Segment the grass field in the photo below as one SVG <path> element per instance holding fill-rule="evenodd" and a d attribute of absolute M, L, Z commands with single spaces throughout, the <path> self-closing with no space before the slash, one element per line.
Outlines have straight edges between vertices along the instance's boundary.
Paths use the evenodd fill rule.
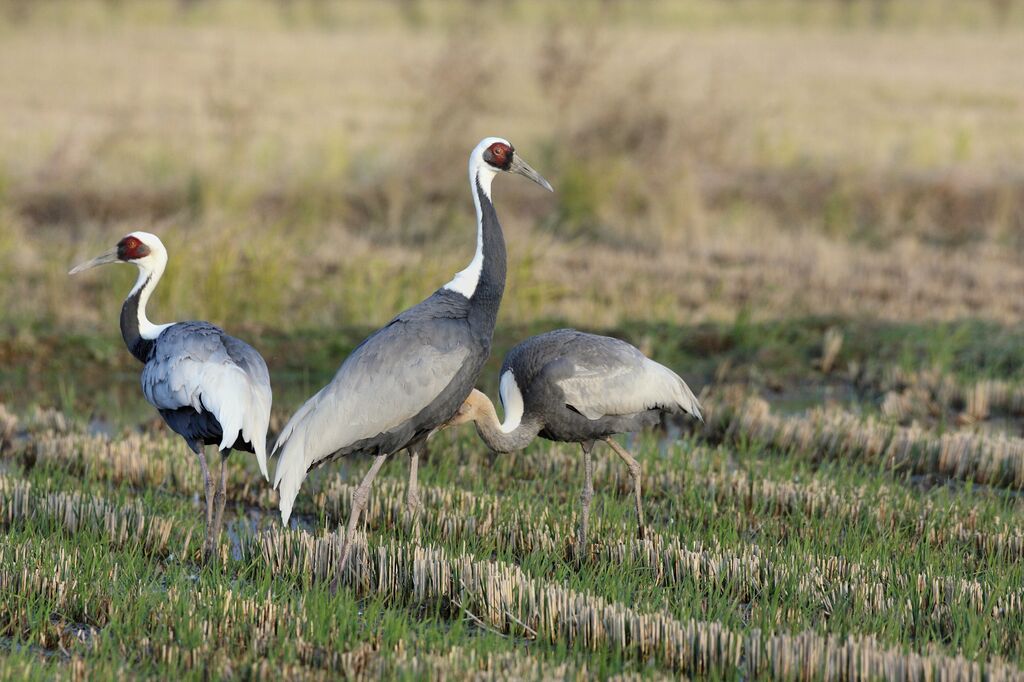
<path fill-rule="evenodd" d="M 339 547 L 334 527 L 347 514 L 353 479 L 365 463 L 350 461 L 315 476 L 299 500 L 297 529 L 280 530 L 273 497 L 250 462 L 237 459 L 229 480 L 231 520 L 220 566 L 199 566 L 200 475 L 179 441 L 162 430 L 96 435 L 54 411 L 4 417 L 0 518 L 5 534 L 0 572 L 0 629 L 7 643 L 0 665 L 5 676 L 148 674 L 160 676 L 321 677 L 400 676 L 570 677 L 613 674 L 925 679 L 923 670 L 968 679 L 1018 679 L 1024 659 L 1024 505 L 1006 490 L 1024 486 L 1022 441 L 982 430 L 955 433 L 934 421 L 903 428 L 894 416 L 863 417 L 853 405 L 791 415 L 775 412 L 759 398 L 738 399 L 726 393 L 704 397 L 709 419 L 660 453 L 651 435 L 636 442 L 643 466 L 650 537 L 635 540 L 628 474 L 608 455 L 598 458 L 592 551 L 577 557 L 572 545 L 580 477 L 576 449 L 537 443 L 519 456 L 491 457 L 470 432 L 437 435 L 420 477 L 427 511 L 416 529 L 404 515 L 404 457 L 388 464 L 372 498 L 366 535 L 337 595 L 327 589 Z M 991 403 L 982 419 L 1024 417 L 1024 400 L 1018 384 L 1016 399 Z M 967 414 L 952 393 L 937 390 L 920 408 Z M 907 396 L 929 384 L 902 378 Z"/>
<path fill-rule="evenodd" d="M 682 2 L 336 2 L 332 0 L 0 0 L 0 679 L 377 679 L 577 679 L 1024 680 L 1024 78 L 1024 3 L 1013 0 L 686 0 Z M 232 457 L 227 531 L 216 563 L 203 566 L 200 468 L 140 395 L 137 365 L 118 338 L 118 308 L 135 275 L 127 269 L 68 278 L 69 265 L 108 248 L 133 228 L 157 231 L 170 250 L 170 267 L 151 304 L 152 320 L 209 319 L 253 343 L 268 358 L 275 394 L 272 435 L 369 332 L 449 279 L 472 255 L 473 213 L 465 177 L 465 155 L 487 134 L 504 135 L 557 189 L 551 196 L 511 177 L 496 182 L 496 203 L 509 245 L 509 278 L 491 360 L 478 385 L 493 397 L 504 350 L 528 335 L 565 325 L 621 336 L 681 373 L 702 398 L 707 423 L 671 422 L 630 442 L 642 466 L 648 538 L 636 540 L 628 473 L 604 446 L 597 449 L 590 551 L 580 556 L 572 545 L 582 479 L 579 448 L 538 442 L 517 456 L 491 456 L 470 428 L 436 434 L 419 475 L 425 511 L 417 526 L 405 514 L 406 457 L 397 456 L 382 469 L 352 564 L 332 595 L 338 535 L 366 461 L 344 461 L 314 472 L 298 498 L 292 529 L 281 528 L 275 498 L 246 454 Z"/>
<path fill-rule="evenodd" d="M 719 369 L 714 381 L 690 377 L 703 391 L 707 425 L 683 424 L 678 441 L 647 434 L 634 443 L 643 465 L 649 537 L 636 540 L 628 474 L 607 451 L 597 459 L 591 550 L 578 557 L 572 543 L 581 478 L 578 449 L 539 442 L 518 456 L 489 456 L 470 429 L 436 435 L 420 478 L 426 511 L 417 528 L 405 515 L 405 457 L 386 464 L 372 498 L 366 530 L 338 594 L 328 591 L 339 546 L 335 528 L 347 515 L 353 486 L 367 462 L 351 461 L 315 473 L 297 502 L 297 525 L 282 531 L 276 512 L 276 495 L 263 484 L 253 463 L 236 454 L 229 483 L 229 527 L 218 566 L 200 565 L 201 482 L 193 457 L 141 406 L 115 407 L 114 400 L 131 403 L 134 375 L 118 371 L 130 393 L 116 399 L 95 393 L 60 410 L 0 411 L 0 519 L 5 535 L 0 573 L 3 677 L 213 676 L 310 678 L 395 676 L 445 678 L 468 674 L 504 679 L 624 675 L 828 679 L 929 679 L 926 674 L 975 679 L 1019 679 L 1024 661 L 1024 507 L 1017 492 L 1024 486 L 1022 339 L 987 327 L 848 329 L 838 353 L 821 341 L 822 320 L 782 327 L 662 329 L 687 340 L 674 351 L 678 362 L 698 351 L 697 372 Z M 115 414 L 148 416 L 144 429 L 114 427 L 102 418 Z M 283 380 L 277 392 L 293 404 L 310 391 Z M 659 330 L 621 329 L 619 335 L 655 338 Z M 926 348 L 940 334 L 958 340 L 943 348 Z M 76 413 L 73 406 L 105 403 L 112 407 Z M 1004 380 L 991 379 L 1006 364 L 1018 368 Z M 880 358 L 870 350 L 881 343 L 896 355 Z M 756 334 L 763 341 L 745 346 L 744 334 Z"/>

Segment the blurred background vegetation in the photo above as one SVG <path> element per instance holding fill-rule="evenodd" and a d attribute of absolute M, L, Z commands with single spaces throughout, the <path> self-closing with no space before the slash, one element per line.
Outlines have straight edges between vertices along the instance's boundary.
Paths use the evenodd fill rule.
<path fill-rule="evenodd" d="M 557 189 L 551 196 L 511 177 L 496 183 L 496 201 L 509 244 L 510 276 L 499 324 L 503 340 L 561 323 L 624 334 L 637 342 L 679 338 L 680 363 L 717 350 L 801 339 L 816 350 L 824 328 L 865 324 L 901 325 L 894 336 L 934 350 L 921 364 L 941 359 L 960 338 L 990 338 L 991 324 L 1017 338 L 1024 307 L 1024 2 L 1013 0 L 724 0 L 557 2 L 258 0 L 0 0 L 0 358 L 8 400 L 34 373 L 63 370 L 69 391 L 82 362 L 132 368 L 116 333 L 117 310 L 135 275 L 127 268 L 70 279 L 66 269 L 137 228 L 157 232 L 169 247 L 171 264 L 150 308 L 152 320 L 209 319 L 266 349 L 274 366 L 300 371 L 316 363 L 312 383 L 333 369 L 361 334 L 429 294 L 469 260 L 473 247 L 473 210 L 464 170 L 468 151 L 486 134 L 504 135 Z M 778 333 L 780 322 L 810 319 L 810 333 Z M 692 324 L 709 327 L 705 346 L 693 346 Z M 947 331 L 970 320 L 982 324 L 958 336 Z M 905 325 L 923 325 L 928 343 Z M 899 345 L 879 351 L 895 357 L 906 349 Z"/>

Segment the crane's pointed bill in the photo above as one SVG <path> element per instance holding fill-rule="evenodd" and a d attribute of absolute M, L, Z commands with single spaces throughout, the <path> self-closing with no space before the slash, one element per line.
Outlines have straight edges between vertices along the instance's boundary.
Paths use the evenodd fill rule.
<path fill-rule="evenodd" d="M 511 164 L 508 170 L 509 172 L 519 174 L 533 181 L 549 191 L 553 192 L 553 189 L 549 182 L 545 179 L 518 155 L 514 155 Z"/>
<path fill-rule="evenodd" d="M 120 262 L 117 249 L 113 249 L 97 257 L 85 262 L 81 263 L 70 270 L 68 274 L 73 275 L 81 272 L 101 265 Z"/>

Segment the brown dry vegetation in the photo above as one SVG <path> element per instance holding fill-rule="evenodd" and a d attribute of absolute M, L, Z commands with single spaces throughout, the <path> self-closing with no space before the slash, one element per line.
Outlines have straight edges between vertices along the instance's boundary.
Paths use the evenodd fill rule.
<path fill-rule="evenodd" d="M 463 175 L 466 153 L 483 134 L 505 134 L 557 186 L 552 198 L 510 178 L 498 186 L 498 202 L 510 243 L 510 284 L 503 320 L 556 318 L 609 326 L 629 317 L 681 321 L 732 319 L 742 309 L 762 318 L 817 313 L 947 320 L 967 315 L 1008 322 L 1022 320 L 1022 264 L 1024 139 L 1021 29 L 1011 18 L 999 31 L 984 27 L 988 12 L 959 8 L 947 17 L 893 1 L 885 30 L 877 30 L 857 2 L 846 17 L 838 8 L 774 24 L 768 2 L 729 12 L 725 2 L 694 2 L 687 13 L 659 3 L 582 12 L 525 2 L 507 6 L 354 5 L 257 3 L 247 10 L 228 0 L 186 4 L 57 3 L 33 11 L 1 13 L 0 70 L 0 266 L 6 320 L 37 325 L 67 324 L 87 329 L 110 322 L 128 275 L 68 281 L 66 267 L 135 227 L 159 231 L 171 249 L 171 268 L 157 300 L 158 317 L 196 317 L 273 327 L 378 323 L 447 279 L 471 255 L 472 211 Z"/>

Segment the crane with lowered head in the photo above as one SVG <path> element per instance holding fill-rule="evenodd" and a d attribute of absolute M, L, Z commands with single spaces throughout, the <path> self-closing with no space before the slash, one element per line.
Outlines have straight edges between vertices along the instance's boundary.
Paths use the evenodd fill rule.
<path fill-rule="evenodd" d="M 504 422 L 499 422 L 494 406 L 484 393 L 474 389 L 447 427 L 473 421 L 481 438 L 494 452 L 505 453 L 521 450 L 538 436 L 555 441 L 580 443 L 583 452 L 585 481 L 580 500 L 581 514 L 577 537 L 580 548 L 585 548 L 593 489 L 591 452 L 597 440 L 604 440 L 628 466 L 633 485 L 639 537 L 643 537 L 645 528 L 641 503 L 641 467 L 634 457 L 611 437 L 616 434 L 633 432 L 658 423 L 662 413 L 686 413 L 702 421 L 699 402 L 684 380 L 668 368 L 648 358 L 631 344 L 615 338 L 586 333 L 571 329 L 560 329 L 529 338 L 511 349 L 504 359 L 500 375 L 499 393 L 504 412 Z"/>

